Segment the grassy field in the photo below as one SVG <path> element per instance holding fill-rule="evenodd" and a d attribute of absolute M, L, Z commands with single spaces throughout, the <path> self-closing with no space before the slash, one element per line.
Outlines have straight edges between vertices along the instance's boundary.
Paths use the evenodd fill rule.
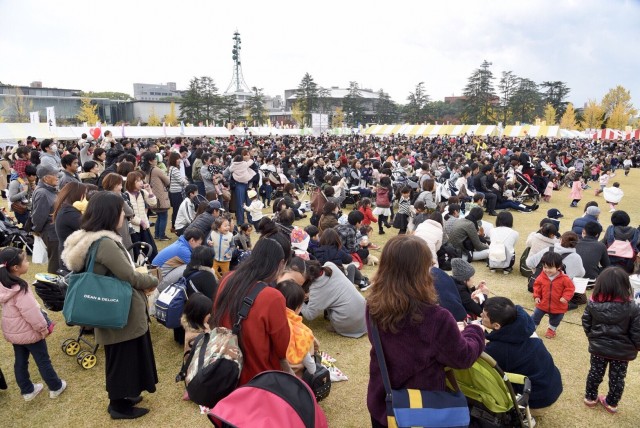
<path fill-rule="evenodd" d="M 61 313 L 50 313 L 57 324 L 55 331 L 47 340 L 53 364 L 60 376 L 68 382 L 68 389 L 57 400 L 51 400 L 45 392 L 28 404 L 21 398 L 13 376 L 13 354 L 11 345 L 4 341 L 0 342 L 0 365 L 9 383 L 9 390 L 0 392 L 0 424 L 4 427 L 24 427 L 37 426 L 60 427 L 99 426 L 211 426 L 193 403 L 182 401 L 183 384 L 173 382 L 182 358 L 182 348 L 173 341 L 171 332 L 155 322 L 151 326 L 154 348 L 160 381 L 155 394 L 145 394 L 141 406 L 150 408 L 152 412 L 139 420 L 123 422 L 111 421 L 106 411 L 107 399 L 104 383 L 104 353 L 99 349 L 97 366 L 92 369 L 82 369 L 73 357 L 65 356 L 60 347 L 63 340 L 77 336 L 77 329 L 65 326 Z M 563 376 L 564 392 L 550 413 L 537 419 L 539 427 L 628 427 L 637 426 L 637 410 L 640 406 L 640 365 L 635 362 L 630 363 L 624 395 L 620 404 L 618 416 L 607 414 L 602 408 L 588 409 L 582 403 L 585 381 L 589 366 L 587 342 L 580 323 L 582 308 L 568 313 L 558 330 L 558 335 L 554 340 L 543 339 Z M 321 404 L 332 427 L 363 427 L 369 425 L 369 415 L 366 408 L 366 395 L 370 345 L 367 338 L 349 339 L 326 332 L 324 320 L 320 319 L 310 323 L 324 350 L 337 359 L 336 365 L 349 377 L 348 381 L 333 384 L 330 396 Z M 556 191 L 550 203 L 543 203 L 538 211 L 530 214 L 514 213 L 514 227 L 521 233 L 517 248 L 518 257 L 522 253 L 527 235 L 537 229 L 548 208 L 559 208 L 565 217 L 561 220 L 561 231 L 568 231 L 574 218 L 582 215 L 584 204 L 590 200 L 598 200 L 602 209 L 601 222 L 605 228 L 610 224 L 610 215 L 602 197 L 594 197 L 594 189 L 586 190 L 585 197 L 578 208 L 569 208 L 568 190 Z M 482 263 L 474 263 L 478 279 L 486 279 L 492 294 L 507 296 L 530 311 L 534 308 L 531 296 L 526 290 L 526 280 L 515 271 L 510 275 L 489 272 Z M 637 209 L 640 195 L 633 184 L 640 172 L 633 169 L 629 177 L 616 177 L 626 194 L 619 207 L 630 214 L 633 226 L 640 224 L 640 213 Z M 371 240 L 380 246 L 396 232 L 392 228 L 383 237 L 374 232 Z M 27 280 L 32 281 L 34 274 L 43 270 L 43 265 L 32 265 Z M 39 383 L 40 377 L 32 360 L 31 368 L 32 380 Z M 545 318 L 537 333 L 542 336 L 547 327 Z M 364 272 L 371 277 L 375 268 L 366 267 Z M 606 377 L 599 391 L 607 393 Z"/>

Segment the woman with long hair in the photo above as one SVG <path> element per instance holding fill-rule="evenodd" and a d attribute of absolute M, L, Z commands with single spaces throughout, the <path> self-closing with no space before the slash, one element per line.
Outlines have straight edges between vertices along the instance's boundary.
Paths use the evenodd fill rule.
<path fill-rule="evenodd" d="M 280 370 L 292 372 L 286 360 L 286 352 L 289 342 L 290 333 L 286 315 L 286 306 L 284 296 L 269 285 L 274 285 L 286 265 L 285 252 L 277 241 L 270 238 L 263 238 L 258 241 L 253 249 L 252 254 L 233 271 L 224 277 L 219 286 L 212 313 L 210 324 L 212 328 L 222 326 L 230 329 L 238 319 L 238 314 L 245 298 L 258 283 L 264 283 L 268 286 L 261 290 L 255 299 L 246 319 L 242 321 L 240 334 L 243 350 L 244 363 L 240 377 L 239 385 L 245 384 L 255 375 L 267 370 Z"/>
<path fill-rule="evenodd" d="M 179 164 L 181 160 L 180 154 L 172 151 L 168 158 L 169 191 L 169 198 L 172 210 L 171 223 L 171 229 L 172 233 L 175 233 L 175 222 L 180 205 L 184 198 L 182 193 L 185 187 L 189 184 L 186 178 L 181 175 Z"/>
<path fill-rule="evenodd" d="M 94 269 L 95 274 L 112 276 L 130 284 L 133 292 L 127 324 L 121 329 L 111 329 L 95 328 L 96 342 L 104 347 L 105 357 L 106 387 L 110 401 L 107 410 L 113 419 L 132 419 L 140 417 L 148 413 L 148 409 L 134 407 L 143 398 L 139 396 L 142 391 L 155 392 L 158 379 L 149 329 L 146 294 L 154 290 L 158 282 L 156 277 L 137 272 L 129 254 L 122 244 L 117 231 L 124 221 L 123 200 L 119 195 L 111 192 L 99 192 L 92 197 L 82 218 L 81 229 L 75 232 L 67 238 L 62 256 L 65 265 L 75 272 L 84 272 L 86 259 L 93 244 L 97 245 Z"/>
<path fill-rule="evenodd" d="M 152 206 L 157 203 L 157 199 L 151 190 L 150 186 L 143 181 L 142 173 L 134 171 L 129 173 L 125 184 L 126 192 L 123 193 L 123 197 L 129 202 L 134 214 L 131 220 L 132 230 L 131 239 L 133 243 L 140 242 L 144 242 L 148 244 L 153 248 L 149 258 L 151 261 L 157 254 L 157 248 L 153 237 L 150 232 L 150 221 L 147 216 L 146 205 Z M 134 251 L 135 257 L 138 258 L 138 253 Z"/>
<path fill-rule="evenodd" d="M 147 152 L 142 155 L 140 167 L 145 174 L 145 182 L 150 185 L 152 191 L 157 199 L 156 205 L 151 207 L 157 216 L 154 233 L 154 238 L 158 240 L 165 240 L 169 238 L 166 235 L 166 228 L 168 217 L 168 209 L 171 207 L 167 188 L 170 184 L 170 180 L 162 169 L 158 165 L 158 161 L 155 153 L 151 152 Z"/>
<path fill-rule="evenodd" d="M 382 250 L 379 268 L 372 280 L 371 292 L 367 300 L 367 326 L 370 333 L 373 322 L 377 326 L 389 374 L 392 389 L 406 388 L 445 392 L 445 367 L 462 369 L 470 367 L 478 358 L 484 349 L 485 343 L 483 329 L 478 325 L 468 325 L 460 328 L 449 311 L 438 305 L 438 297 L 430 270 L 432 263 L 432 255 L 424 240 L 415 236 L 399 235 L 390 239 Z M 367 403 L 373 427 L 387 427 L 385 392 L 375 349 L 370 352 L 370 377 L 368 386 Z"/>
<path fill-rule="evenodd" d="M 64 247 L 64 242 L 68 236 L 79 229 L 83 206 L 86 202 L 87 189 L 87 185 L 75 181 L 66 184 L 60 191 L 57 196 L 53 209 L 52 217 L 58 239 L 58 246 L 60 254 Z"/>

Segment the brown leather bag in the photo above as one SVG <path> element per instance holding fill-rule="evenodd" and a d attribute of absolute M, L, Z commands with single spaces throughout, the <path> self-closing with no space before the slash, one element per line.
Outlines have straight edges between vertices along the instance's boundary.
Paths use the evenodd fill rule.
<path fill-rule="evenodd" d="M 21 215 L 26 213 L 28 209 L 27 205 L 24 203 L 20 201 L 16 201 L 11 204 L 11 208 L 14 213 Z"/>

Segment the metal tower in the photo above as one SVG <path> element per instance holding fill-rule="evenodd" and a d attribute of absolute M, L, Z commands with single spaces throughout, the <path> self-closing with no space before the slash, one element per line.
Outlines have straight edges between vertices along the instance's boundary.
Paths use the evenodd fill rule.
<path fill-rule="evenodd" d="M 240 58 L 241 42 L 240 33 L 236 30 L 233 37 L 234 43 L 232 51 L 232 56 L 234 63 L 232 80 L 225 92 L 227 94 L 233 94 L 231 93 L 240 94 L 251 93 L 251 90 L 244 80 L 242 71 Z"/>

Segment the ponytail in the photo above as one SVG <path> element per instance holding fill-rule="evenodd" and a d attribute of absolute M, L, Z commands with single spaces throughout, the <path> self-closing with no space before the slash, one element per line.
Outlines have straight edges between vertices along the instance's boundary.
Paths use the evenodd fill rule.
<path fill-rule="evenodd" d="M 23 250 L 12 247 L 7 247 L 0 251 L 0 282 L 4 287 L 9 288 L 17 284 L 22 292 L 26 293 L 28 285 L 26 281 L 21 278 L 10 273 L 10 268 L 21 264 L 26 256 Z"/>

